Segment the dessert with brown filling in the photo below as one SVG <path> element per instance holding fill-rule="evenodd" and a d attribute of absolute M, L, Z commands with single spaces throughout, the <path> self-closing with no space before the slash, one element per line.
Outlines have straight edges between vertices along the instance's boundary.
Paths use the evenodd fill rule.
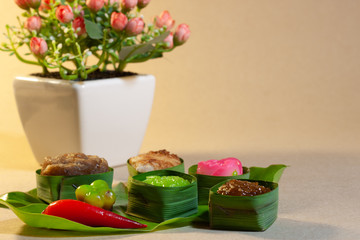
<path fill-rule="evenodd" d="M 95 155 L 87 155 L 83 153 L 68 153 L 64 154 L 58 155 L 54 157 L 46 157 L 42 165 L 41 171 L 41 175 L 58 176 L 66 176 L 87 175 L 92 174 L 103 173 L 109 171 L 109 167 L 107 161 L 103 158 L 101 158 Z"/>
<path fill-rule="evenodd" d="M 140 173 L 141 173 L 168 168 L 170 168 L 181 164 L 181 160 L 180 159 L 176 154 L 172 154 L 166 150 L 165 149 L 163 150 L 155 151 L 151 151 L 147 153 L 141 154 L 137 156 L 133 157 L 129 159 L 129 163 Z"/>
<path fill-rule="evenodd" d="M 233 179 L 233 180 L 228 181 L 224 184 L 218 188 L 217 193 L 222 195 L 241 196 L 254 196 L 266 193 L 271 191 L 271 189 L 260 185 L 259 186 L 258 182 L 252 182 L 240 180 Z"/>

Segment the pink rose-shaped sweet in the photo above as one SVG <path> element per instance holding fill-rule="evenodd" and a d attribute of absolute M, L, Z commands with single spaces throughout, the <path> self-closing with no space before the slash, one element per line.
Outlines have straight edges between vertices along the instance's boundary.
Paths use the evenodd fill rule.
<path fill-rule="evenodd" d="M 214 160 L 202 161 L 198 163 L 197 174 L 207 175 L 218 176 L 232 176 L 241 175 L 243 174 L 241 162 L 238 159 L 234 158 L 225 158 L 227 159 L 218 160 Z"/>
<path fill-rule="evenodd" d="M 167 27 L 167 30 L 169 30 L 174 26 L 175 22 L 172 18 L 169 12 L 165 10 L 159 16 L 155 17 L 155 25 L 159 28 L 161 28 L 165 26 Z"/>
<path fill-rule="evenodd" d="M 30 8 L 36 9 L 40 7 L 41 1 L 42 0 L 26 0 L 27 3 Z"/>
<path fill-rule="evenodd" d="M 86 0 L 86 4 L 89 9 L 94 12 L 96 12 L 100 10 L 102 7 L 103 9 L 104 4 L 104 0 Z"/>
<path fill-rule="evenodd" d="M 48 49 L 48 47 L 46 41 L 44 39 L 35 37 L 32 37 L 30 41 L 30 48 L 33 54 L 38 57 L 43 57 L 47 51 Z"/>
<path fill-rule="evenodd" d="M 132 9 L 137 6 L 138 0 L 122 0 L 122 7 L 123 9 L 128 11 Z"/>
<path fill-rule="evenodd" d="M 138 0 L 137 7 L 141 9 L 142 8 L 146 7 L 149 3 L 151 0 Z"/>
<path fill-rule="evenodd" d="M 72 27 L 74 28 L 75 32 L 78 36 L 80 36 L 86 33 L 86 29 L 84 21 L 84 18 L 82 17 L 78 17 L 74 19 L 72 23 Z"/>
<path fill-rule="evenodd" d="M 175 45 L 181 45 L 185 43 L 188 39 L 190 36 L 190 30 L 188 25 L 186 24 L 180 24 L 176 29 L 174 36 L 174 41 Z"/>
<path fill-rule="evenodd" d="M 142 18 L 138 17 L 130 19 L 130 20 L 127 25 L 125 29 L 126 33 L 130 36 L 134 36 L 139 34 L 143 31 L 145 23 L 144 22 Z"/>
<path fill-rule="evenodd" d="M 25 22 L 24 27 L 30 31 L 36 31 L 38 32 L 41 28 L 41 23 L 42 25 L 41 18 L 38 16 L 31 16 L 33 17 L 29 17 Z"/>
<path fill-rule="evenodd" d="M 27 0 L 15 0 L 15 3 L 21 8 L 25 10 L 28 10 L 30 7 L 27 2 Z"/>
<path fill-rule="evenodd" d="M 72 13 L 72 8 L 68 5 L 60 5 L 56 10 L 56 16 L 59 21 L 63 23 L 67 23 L 71 22 L 74 16 L 73 11 Z"/>
<path fill-rule="evenodd" d="M 164 41 L 166 44 L 166 48 L 169 49 L 173 48 L 173 33 L 171 32 L 164 40 Z"/>
<path fill-rule="evenodd" d="M 128 20 L 125 14 L 116 12 L 112 12 L 110 21 L 112 28 L 116 31 L 120 31 L 124 30 L 128 22 Z"/>

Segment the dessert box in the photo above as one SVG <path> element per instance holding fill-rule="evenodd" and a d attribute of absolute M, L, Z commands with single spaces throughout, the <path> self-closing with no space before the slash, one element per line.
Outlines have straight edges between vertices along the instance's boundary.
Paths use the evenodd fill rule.
<path fill-rule="evenodd" d="M 279 193 L 278 184 L 273 182 L 260 181 L 256 180 L 246 180 L 250 182 L 257 182 L 261 185 L 271 189 L 271 191 L 266 193 L 254 196 L 234 196 L 222 195 L 216 192 L 227 180 L 217 184 L 210 189 L 209 206 L 209 215 L 210 227 L 216 229 L 236 230 L 253 231 L 264 231 L 272 225 L 277 218 L 278 206 L 278 195 Z"/>
<path fill-rule="evenodd" d="M 187 217 L 197 213 L 198 211 L 198 204 L 197 181 L 195 177 L 188 174 L 170 170 L 158 170 L 137 175 L 129 178 L 128 185 L 128 204 L 126 213 L 137 217 L 156 222 L 161 222 L 170 219 L 180 217 Z M 178 176 L 190 182 L 190 184 L 182 187 L 170 187 L 154 186 L 143 182 L 147 176 Z"/>

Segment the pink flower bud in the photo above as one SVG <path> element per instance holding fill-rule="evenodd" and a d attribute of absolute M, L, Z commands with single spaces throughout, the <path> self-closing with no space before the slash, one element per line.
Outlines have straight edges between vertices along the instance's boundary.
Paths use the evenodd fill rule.
<path fill-rule="evenodd" d="M 103 0 L 105 5 L 115 6 L 113 5 L 118 6 L 121 4 L 119 4 L 119 0 Z"/>
<path fill-rule="evenodd" d="M 241 175 L 243 174 L 241 162 L 238 159 L 234 158 L 225 158 L 227 159 L 218 160 L 214 160 L 202 161 L 198 163 L 197 174 L 216 176 L 228 176 Z"/>
<path fill-rule="evenodd" d="M 38 16 L 31 16 L 33 17 L 29 17 L 26 21 L 24 25 L 24 27 L 30 31 L 35 31 L 39 32 L 39 31 L 41 28 L 41 23 L 42 25 L 41 18 Z"/>
<path fill-rule="evenodd" d="M 45 10 L 50 10 L 52 5 L 55 3 L 55 0 L 43 0 L 40 6 L 40 10 L 44 11 Z"/>
<path fill-rule="evenodd" d="M 78 17 L 76 16 L 84 16 L 84 11 L 82 6 L 80 5 L 76 6 L 78 7 L 73 7 L 73 10 L 74 16 Z"/>
<path fill-rule="evenodd" d="M 171 32 L 164 40 L 165 44 L 166 42 L 166 46 L 165 48 L 169 49 L 173 48 L 173 33 Z"/>
<path fill-rule="evenodd" d="M 86 33 L 86 29 L 84 19 L 83 17 L 78 17 L 74 19 L 72 23 L 72 27 L 74 28 L 75 32 L 78 36 L 82 35 Z"/>
<path fill-rule="evenodd" d="M 145 23 L 144 22 L 142 18 L 138 17 L 130 19 L 130 20 L 127 25 L 125 29 L 126 33 L 130 36 L 135 36 L 139 34 L 143 31 Z"/>
<path fill-rule="evenodd" d="M 139 7 L 137 8 L 141 8 L 139 9 L 146 7 L 149 3 L 151 0 L 138 0 L 137 6 Z"/>
<path fill-rule="evenodd" d="M 61 5 L 57 7 L 56 12 L 56 16 L 59 21 L 63 23 L 67 23 L 71 22 L 74 17 L 74 15 L 72 11 L 72 8 L 68 5 Z"/>
<path fill-rule="evenodd" d="M 138 0 L 122 0 L 122 8 L 125 10 L 130 10 L 137 6 Z"/>
<path fill-rule="evenodd" d="M 28 4 L 27 0 L 15 0 L 15 3 L 21 8 L 25 10 L 28 10 L 30 7 Z"/>
<path fill-rule="evenodd" d="M 124 30 L 128 22 L 128 20 L 125 14 L 116 12 L 114 12 L 111 14 L 111 18 L 110 20 L 112 28 L 116 31 L 120 31 Z"/>
<path fill-rule="evenodd" d="M 30 8 L 36 9 L 40 7 L 41 1 L 42 0 L 25 0 Z"/>
<path fill-rule="evenodd" d="M 155 25 L 159 28 L 161 28 L 165 26 L 167 27 L 167 30 L 169 30 L 174 26 L 175 22 L 172 18 L 169 12 L 165 10 L 159 16 L 155 17 Z"/>
<path fill-rule="evenodd" d="M 186 24 L 180 24 L 176 29 L 174 37 L 174 41 L 175 45 L 181 45 L 187 41 L 187 40 L 190 36 L 190 30 L 188 25 Z"/>
<path fill-rule="evenodd" d="M 100 10 L 102 7 L 103 9 L 104 4 L 104 0 L 86 0 L 86 4 L 91 11 L 96 12 Z"/>
<path fill-rule="evenodd" d="M 30 48 L 34 55 L 38 57 L 43 57 L 47 51 L 48 49 L 48 47 L 46 41 L 44 39 L 35 37 L 32 37 L 30 41 Z"/>

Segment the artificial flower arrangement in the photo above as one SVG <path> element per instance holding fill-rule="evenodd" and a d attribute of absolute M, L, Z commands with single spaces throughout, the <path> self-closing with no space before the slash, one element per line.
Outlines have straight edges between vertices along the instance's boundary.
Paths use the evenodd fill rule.
<path fill-rule="evenodd" d="M 175 23 L 168 11 L 164 11 L 153 19 L 152 23 L 146 24 L 140 11 L 149 4 L 150 0 L 14 0 L 17 5 L 26 11 L 21 15 L 26 19 L 22 21 L 18 16 L 19 27 L 6 26 L 6 35 L 9 43 L 3 43 L 0 49 L 14 55 L 22 62 L 42 67 L 44 77 L 52 71 L 58 72 L 60 78 L 70 80 L 83 80 L 88 79 L 90 74 L 96 71 L 103 72 L 108 70 L 111 65 L 115 72 L 122 73 L 128 63 L 143 62 L 155 58 L 162 57 L 164 52 L 170 51 L 186 42 L 190 35 L 189 25 L 180 23 L 173 32 Z M 27 46 L 30 52 L 24 54 L 36 56 L 34 61 L 20 54 L 19 47 Z M 90 56 L 95 59 L 91 61 Z"/>

